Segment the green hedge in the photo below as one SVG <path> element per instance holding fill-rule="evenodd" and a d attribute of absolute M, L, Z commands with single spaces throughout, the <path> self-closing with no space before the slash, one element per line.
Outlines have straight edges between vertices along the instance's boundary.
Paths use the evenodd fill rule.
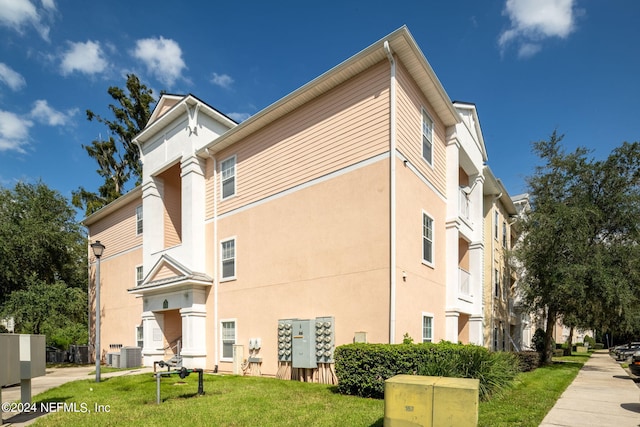
<path fill-rule="evenodd" d="M 514 353 L 519 361 L 519 367 L 522 372 L 527 372 L 532 371 L 541 366 L 542 362 L 542 358 L 543 354 L 538 352 L 532 351 L 522 351 L 520 352 Z"/>
<path fill-rule="evenodd" d="M 384 381 L 399 374 L 455 377 L 462 378 L 476 378 L 480 380 L 480 398 L 486 400 L 493 394 L 509 386 L 519 371 L 519 361 L 513 353 L 491 352 L 484 347 L 443 342 L 438 344 L 425 343 L 421 344 L 352 344 L 336 347 L 335 358 L 336 374 L 338 378 L 338 389 L 340 393 L 365 397 L 384 398 Z"/>

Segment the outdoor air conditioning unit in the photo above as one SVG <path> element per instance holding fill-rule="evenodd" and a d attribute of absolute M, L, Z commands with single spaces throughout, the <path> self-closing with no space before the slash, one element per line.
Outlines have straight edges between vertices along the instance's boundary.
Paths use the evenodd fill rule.
<path fill-rule="evenodd" d="M 129 368 L 140 367 L 142 364 L 141 348 L 137 347 L 123 347 L 120 352 L 120 356 L 119 365 L 120 368 Z"/>

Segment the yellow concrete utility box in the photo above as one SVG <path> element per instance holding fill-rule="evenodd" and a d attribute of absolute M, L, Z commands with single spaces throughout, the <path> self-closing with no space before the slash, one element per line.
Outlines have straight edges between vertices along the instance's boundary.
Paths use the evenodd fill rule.
<path fill-rule="evenodd" d="M 384 426 L 393 427 L 434 427 L 453 426 L 457 427 L 476 426 L 478 421 L 479 387 L 479 380 L 458 378 L 417 376 L 413 375 L 397 375 L 385 381 L 385 393 Z"/>

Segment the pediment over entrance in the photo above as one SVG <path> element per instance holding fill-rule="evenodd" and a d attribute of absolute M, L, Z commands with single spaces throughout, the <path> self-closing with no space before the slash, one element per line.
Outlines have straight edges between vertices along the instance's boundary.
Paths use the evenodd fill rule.
<path fill-rule="evenodd" d="M 129 293 L 142 295 L 175 290 L 186 287 L 191 288 L 195 286 L 200 287 L 205 287 L 213 285 L 213 279 L 205 273 L 195 272 L 188 268 L 171 257 L 167 255 L 162 255 L 146 276 L 140 285 L 127 290 Z"/>

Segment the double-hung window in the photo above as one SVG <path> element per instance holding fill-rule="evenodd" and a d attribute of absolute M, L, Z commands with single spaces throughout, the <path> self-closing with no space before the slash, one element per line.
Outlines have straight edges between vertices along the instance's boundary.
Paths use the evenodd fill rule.
<path fill-rule="evenodd" d="M 503 248 L 507 248 L 507 226 L 506 222 L 503 221 L 502 228 L 502 244 Z"/>
<path fill-rule="evenodd" d="M 143 233 L 143 209 L 142 205 L 136 207 L 136 234 L 139 235 Z"/>
<path fill-rule="evenodd" d="M 233 359 L 233 346 L 236 342 L 236 324 L 235 320 L 225 320 L 221 322 L 222 358 L 220 359 L 229 361 Z"/>
<path fill-rule="evenodd" d="M 429 342 L 433 342 L 433 316 L 424 314 L 423 316 L 422 329 L 422 343 Z"/>
<path fill-rule="evenodd" d="M 236 156 L 233 156 L 226 159 L 221 162 L 221 189 L 222 199 L 224 199 L 235 195 L 236 191 Z"/>
<path fill-rule="evenodd" d="M 433 230 L 434 220 L 427 213 L 423 212 L 422 219 L 422 259 L 424 263 L 430 264 L 430 265 L 434 263 L 434 237 Z"/>
<path fill-rule="evenodd" d="M 236 274 L 236 267 L 235 263 L 236 259 L 235 248 L 235 239 L 231 238 L 221 242 L 221 278 L 224 280 L 229 280 L 235 278 Z"/>
<path fill-rule="evenodd" d="M 143 266 L 136 266 L 136 286 L 138 286 L 142 285 L 144 279 L 143 272 Z"/>
<path fill-rule="evenodd" d="M 422 156 L 429 165 L 433 165 L 433 133 L 434 123 L 430 116 L 427 114 L 426 110 L 422 109 Z"/>

